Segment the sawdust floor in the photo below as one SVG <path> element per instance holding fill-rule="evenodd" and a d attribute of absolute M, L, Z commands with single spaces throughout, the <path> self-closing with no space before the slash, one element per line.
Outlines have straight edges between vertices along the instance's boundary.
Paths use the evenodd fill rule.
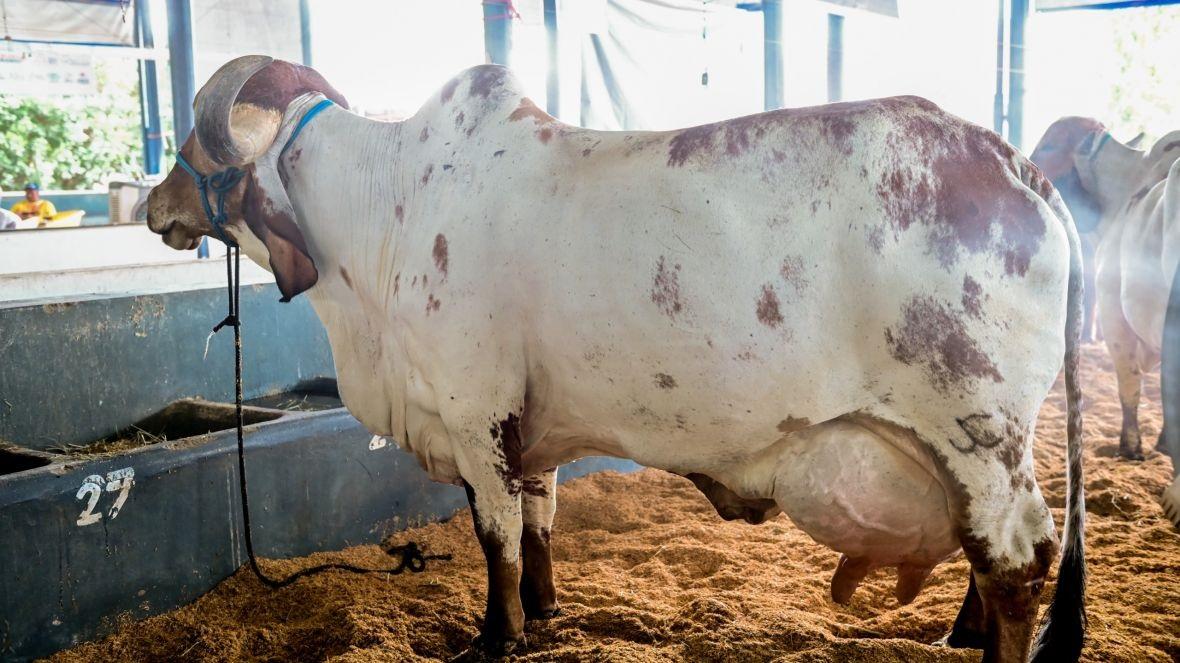
<path fill-rule="evenodd" d="M 688 481 L 652 469 L 631 475 L 604 473 L 562 485 L 554 534 L 555 571 L 563 613 L 553 620 L 528 624 L 528 646 L 515 661 L 976 661 L 980 653 L 927 647 L 950 627 L 967 585 L 967 565 L 961 558 L 938 567 L 915 602 L 900 608 L 892 596 L 893 571 L 872 573 L 846 608 L 831 603 L 827 589 L 838 555 L 812 542 L 783 515 L 761 526 L 722 522 Z M 192 605 L 139 623 L 125 625 L 112 637 L 58 654 L 54 661 L 420 661 L 444 659 L 462 650 L 475 632 L 484 606 L 484 564 L 473 534 L 470 514 L 464 510 L 450 521 L 406 532 L 395 539 L 420 541 L 431 551 L 453 553 L 456 561 L 436 564 L 425 573 L 391 578 L 323 574 L 278 591 L 265 590 L 245 568 Z M 1084 658 L 1090 661 L 1180 661 L 1180 535 L 1164 518 L 1156 498 L 1171 479 L 1169 459 L 1154 452 L 1141 464 L 1114 459 L 1121 414 L 1111 364 L 1102 348 L 1091 346 L 1085 351 L 1086 431 L 1090 634 Z M 1064 398 L 1059 384 L 1043 407 L 1037 430 L 1037 475 L 1060 524 L 1063 502 Z M 331 559 L 381 566 L 389 559 L 374 545 L 266 565 L 276 573 Z M 1141 417 L 1146 447 L 1153 449 L 1161 421 L 1158 382 L 1153 376 L 1146 387 Z M 1055 587 L 1048 582 L 1046 601 Z"/>

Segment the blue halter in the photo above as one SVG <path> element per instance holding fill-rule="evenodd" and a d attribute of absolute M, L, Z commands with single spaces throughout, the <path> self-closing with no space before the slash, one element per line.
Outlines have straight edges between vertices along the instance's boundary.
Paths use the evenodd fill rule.
<path fill-rule="evenodd" d="M 1095 158 L 1106 142 L 1112 138 L 1110 131 L 1105 131 L 1098 144 L 1090 154 L 1090 159 Z"/>
<path fill-rule="evenodd" d="M 192 177 L 199 192 L 204 212 L 220 240 L 228 246 L 236 247 L 237 243 L 230 239 L 223 228 L 229 217 L 224 208 L 225 197 L 241 180 L 246 172 L 236 167 L 231 166 L 207 176 L 200 173 L 177 151 L 176 162 Z M 280 159 L 306 125 L 317 115 L 333 103 L 330 99 L 323 99 L 310 109 L 298 122 L 279 154 Z M 214 203 L 210 202 L 209 193 L 214 195 Z"/>
<path fill-rule="evenodd" d="M 245 174 L 241 169 L 232 166 L 208 176 L 201 174 L 191 165 L 187 161 L 180 152 L 177 152 L 176 161 L 193 179 L 198 190 L 205 214 L 220 240 L 228 246 L 238 246 L 225 233 L 223 228 L 228 216 L 225 211 L 224 204 L 226 194 L 236 186 Z M 215 197 L 216 214 L 208 198 L 211 191 Z"/>

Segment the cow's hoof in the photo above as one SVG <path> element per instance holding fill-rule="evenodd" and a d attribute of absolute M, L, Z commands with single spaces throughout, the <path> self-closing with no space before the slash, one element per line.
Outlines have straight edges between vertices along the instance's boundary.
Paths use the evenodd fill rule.
<path fill-rule="evenodd" d="M 544 608 L 526 608 L 525 613 L 526 620 L 532 621 L 535 620 L 547 620 L 561 615 L 561 608 L 557 605 Z"/>
<path fill-rule="evenodd" d="M 1177 477 L 1172 483 L 1164 492 L 1161 499 L 1161 503 L 1165 514 L 1176 528 L 1180 529 L 1180 477 Z"/>
<path fill-rule="evenodd" d="M 1144 454 L 1140 451 L 1120 448 L 1118 454 L 1121 459 L 1132 461 L 1143 461 L 1145 458 Z"/>
<path fill-rule="evenodd" d="M 959 649 L 984 649 L 986 638 L 984 634 L 961 629 L 959 630 L 953 630 L 942 638 L 932 643 L 932 646 Z"/>
<path fill-rule="evenodd" d="M 474 663 L 488 661 L 496 661 L 521 649 L 527 644 L 523 635 L 517 639 L 493 638 L 481 634 L 473 638 L 471 645 L 468 649 L 451 659 L 451 663 Z"/>

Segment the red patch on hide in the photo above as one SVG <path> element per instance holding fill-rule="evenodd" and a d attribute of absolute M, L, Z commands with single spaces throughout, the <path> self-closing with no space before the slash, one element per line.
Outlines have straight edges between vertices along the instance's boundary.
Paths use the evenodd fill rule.
<path fill-rule="evenodd" d="M 681 266 L 675 263 L 669 270 L 664 256 L 660 256 L 657 263 L 657 269 L 653 281 L 653 285 L 650 295 L 651 300 L 668 317 L 673 318 L 682 311 L 683 307 L 680 297 L 679 274 Z"/>
<path fill-rule="evenodd" d="M 762 294 L 756 304 L 756 316 L 759 322 L 768 327 L 773 328 L 777 328 L 784 320 L 780 310 L 780 305 L 779 300 L 771 284 L 765 284 L 762 288 Z"/>
<path fill-rule="evenodd" d="M 433 259 L 437 269 L 442 273 L 445 279 L 448 272 L 448 265 L 449 261 L 448 250 L 448 243 L 444 235 L 440 233 L 436 236 L 432 252 Z"/>
<path fill-rule="evenodd" d="M 929 296 L 913 296 L 903 310 L 901 324 L 895 329 L 887 328 L 884 333 L 891 355 L 898 361 L 907 365 L 923 365 L 932 384 L 945 395 L 954 388 L 965 389 L 970 380 L 988 378 L 997 383 L 1003 382 L 1003 378 L 990 358 L 979 349 L 978 345 L 968 332 L 962 318 L 953 314 L 944 304 Z"/>

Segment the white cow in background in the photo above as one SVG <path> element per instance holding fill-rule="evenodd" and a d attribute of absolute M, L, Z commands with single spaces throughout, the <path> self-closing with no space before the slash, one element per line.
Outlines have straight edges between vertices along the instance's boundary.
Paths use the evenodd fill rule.
<path fill-rule="evenodd" d="M 1031 157 L 1058 187 L 1081 227 L 1085 218 L 1098 234 L 1097 261 L 1098 317 L 1116 371 L 1123 417 L 1119 454 L 1130 459 L 1143 459 L 1138 417 L 1142 372 L 1156 369 L 1160 362 L 1168 300 L 1180 258 L 1180 131 L 1169 133 L 1144 152 L 1114 140 L 1099 121 L 1087 118 L 1064 117 L 1050 126 Z M 1180 479 L 1165 494 L 1165 506 L 1171 519 L 1180 527 Z M 1171 448 L 1174 466 L 1180 467 L 1180 449 Z M 1161 432 L 1160 448 L 1168 447 Z"/>
<path fill-rule="evenodd" d="M 898 599 L 911 600 L 932 566 L 963 547 L 974 573 L 948 645 L 983 647 L 987 661 L 1023 661 L 1028 654 L 1041 590 L 1057 547 L 1052 518 L 1033 476 L 1031 447 L 1037 411 L 1065 361 L 1069 409 L 1069 511 L 1056 597 L 1034 653 L 1037 660 L 1076 660 L 1082 644 L 1084 567 L 1077 343 L 1081 284 L 1077 239 L 1069 213 L 1040 171 L 994 134 L 910 97 L 772 112 L 674 132 L 598 132 L 563 124 L 537 108 L 503 67 L 477 66 L 452 79 L 410 119 L 380 123 L 348 113 L 343 98 L 311 69 L 252 55 L 226 64 L 196 99 L 197 129 L 181 152 L 202 173 L 242 165 L 248 176 L 228 194 L 229 232 L 252 259 L 272 269 L 285 300 L 306 291 L 329 333 L 344 402 L 361 423 L 412 451 L 434 479 L 466 487 L 489 573 L 487 614 L 472 654 L 508 652 L 523 641 L 525 619 L 549 617 L 558 610 L 549 549 L 557 466 L 586 455 L 613 455 L 690 476 L 724 515 L 758 521 L 779 507 L 815 538 L 844 553 L 832 582 L 833 598 L 844 601 L 875 566 L 899 566 Z M 176 249 L 190 248 L 211 232 L 191 177 L 177 168 L 151 193 L 149 226 Z M 294 127 L 325 96 L 339 104 L 316 117 L 284 152 Z"/>

